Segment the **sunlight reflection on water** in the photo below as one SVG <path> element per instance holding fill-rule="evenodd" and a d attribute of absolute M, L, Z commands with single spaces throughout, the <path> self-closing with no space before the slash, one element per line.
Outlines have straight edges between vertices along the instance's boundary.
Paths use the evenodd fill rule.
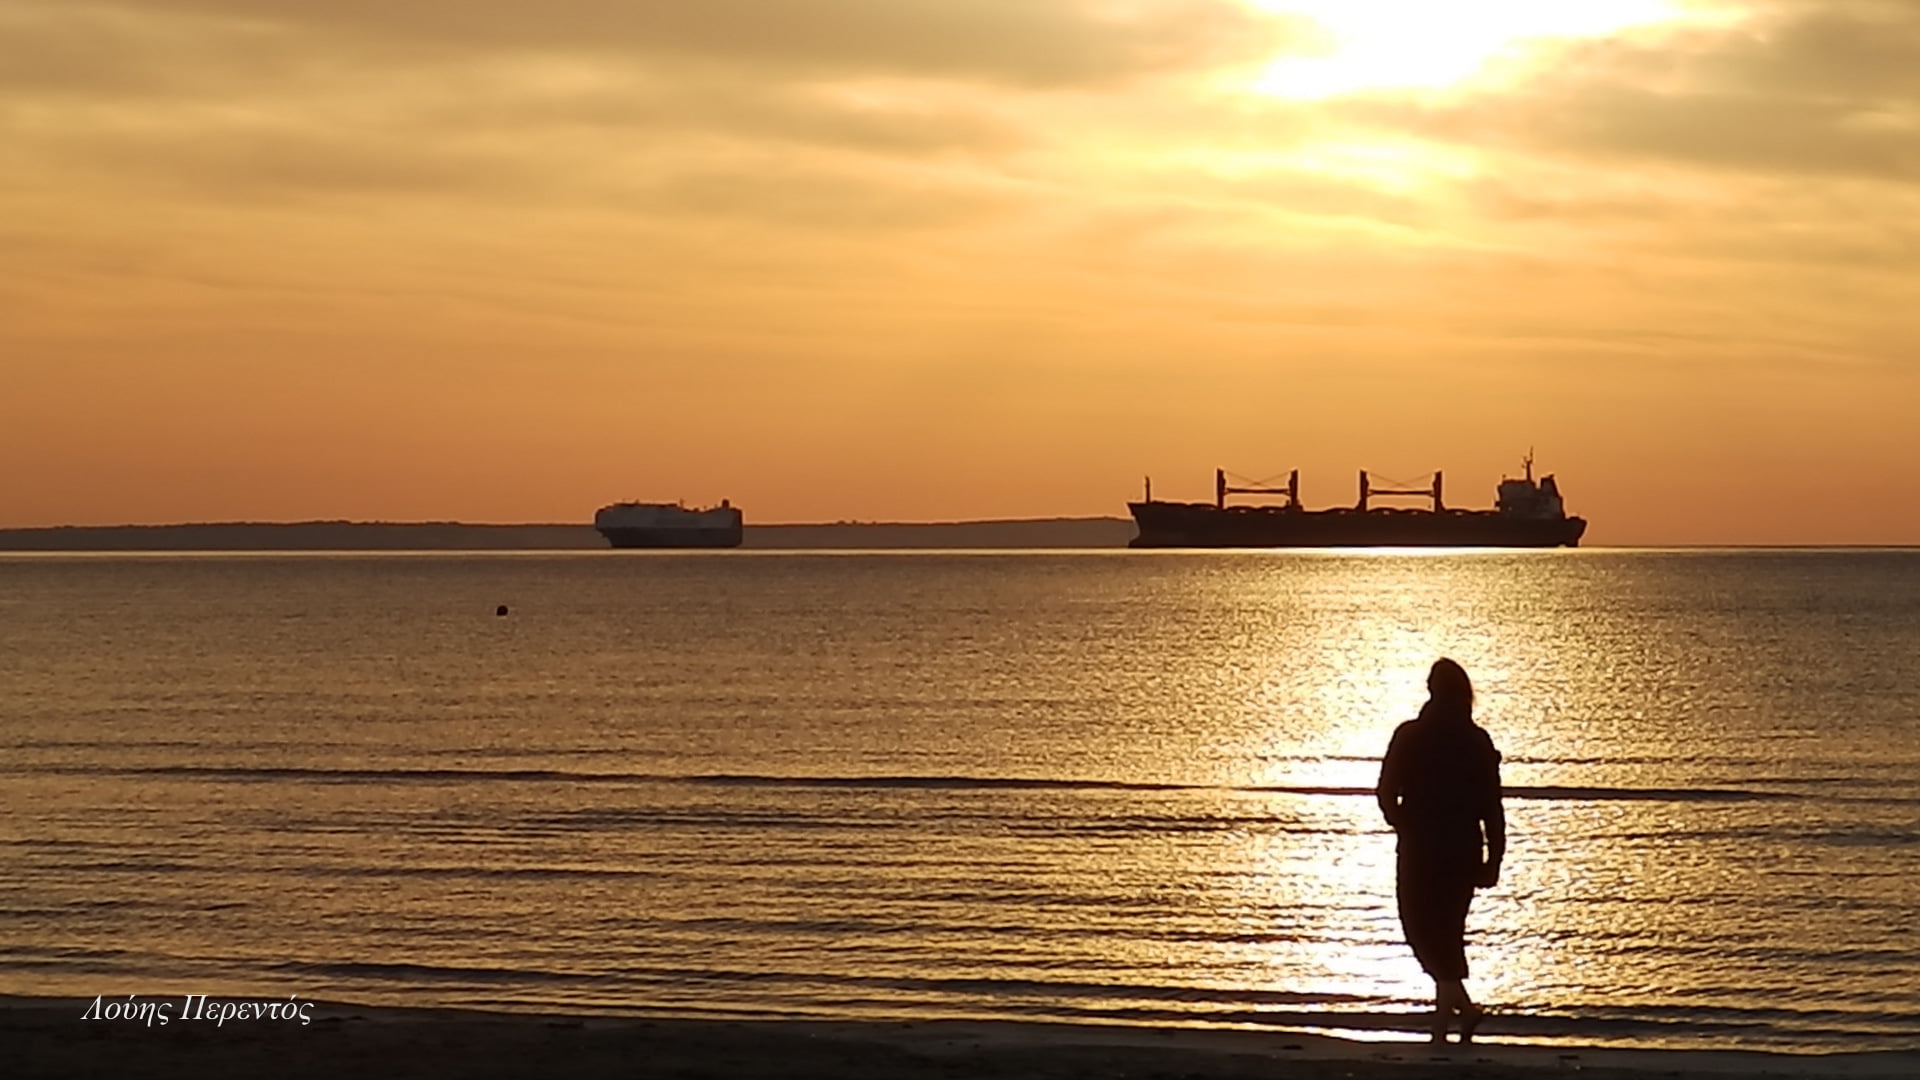
<path fill-rule="evenodd" d="M 9 702 L 0 913 L 17 932 L 0 950 L 0 991 L 91 994 L 101 978 L 418 1002 L 886 1015 L 996 1015 L 1298 1025 L 1405 1034 L 1429 987 L 1401 942 L 1392 896 L 1392 843 L 1368 792 L 1391 728 L 1418 710 L 1430 661 L 1451 654 L 1475 675 L 1481 719 L 1505 754 L 1513 844 L 1502 885 L 1478 898 L 1472 920 L 1475 987 L 1505 1010 L 1508 1037 L 1820 1046 L 1920 1039 L 1920 803 L 1920 553 L 1586 552 L 808 554 L 0 559 L 0 698 Z"/>

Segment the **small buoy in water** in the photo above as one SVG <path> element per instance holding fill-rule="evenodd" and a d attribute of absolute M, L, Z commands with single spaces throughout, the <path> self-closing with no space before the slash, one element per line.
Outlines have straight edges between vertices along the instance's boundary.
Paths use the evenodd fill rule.
<path fill-rule="evenodd" d="M 498 617 L 503 617 L 509 615 L 509 607 L 503 604 L 498 606 L 495 611 L 495 615 Z"/>

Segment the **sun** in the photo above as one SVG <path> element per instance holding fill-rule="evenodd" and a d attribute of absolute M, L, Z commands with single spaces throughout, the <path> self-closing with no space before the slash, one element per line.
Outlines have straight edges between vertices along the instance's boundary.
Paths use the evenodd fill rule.
<path fill-rule="evenodd" d="M 1259 92 L 1288 98 L 1317 99 L 1373 89 L 1444 89 L 1482 76 L 1495 61 L 1541 39 L 1604 36 L 1632 27 L 1669 21 L 1683 15 L 1675 0 L 1318 0 L 1244 0 L 1263 11 L 1310 18 L 1324 34 L 1324 47 L 1311 55 L 1287 56 L 1268 65 L 1253 85 Z"/>

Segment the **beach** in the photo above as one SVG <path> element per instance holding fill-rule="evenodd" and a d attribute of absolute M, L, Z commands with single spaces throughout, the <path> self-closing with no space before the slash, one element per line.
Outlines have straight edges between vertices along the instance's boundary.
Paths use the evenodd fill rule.
<path fill-rule="evenodd" d="M 1419 1076 L 1514 1078 L 1576 1075 L 1598 1079 L 1643 1077 L 1893 1077 L 1920 1074 L 1920 1052 L 1802 1055 L 1734 1051 L 1683 1051 L 1481 1044 L 1439 1047 L 1413 1042 L 1371 1043 L 1297 1032 L 979 1021 L 850 1021 L 646 1018 L 366 1007 L 334 1003 L 314 1004 L 310 1024 L 258 1022 L 143 1024 L 84 1020 L 91 999 L 0 998 L 0 1042 L 8 1047 L 9 1074 L 18 1077 L 120 1074 L 209 1080 L 229 1076 L 329 1077 L 352 1073 L 387 1077 L 544 1075 L 578 1080 L 603 1076 L 888 1078 L 892 1080 L 965 1077 L 1295 1078 L 1299 1080 L 1391 1080 Z"/>

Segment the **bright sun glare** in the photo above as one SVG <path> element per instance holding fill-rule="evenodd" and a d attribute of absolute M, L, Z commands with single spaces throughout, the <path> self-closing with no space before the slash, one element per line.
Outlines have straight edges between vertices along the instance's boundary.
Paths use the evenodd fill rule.
<path fill-rule="evenodd" d="M 1374 88 L 1445 88 L 1474 77 L 1494 60 L 1530 39 L 1602 36 L 1634 26 L 1668 20 L 1680 14 L 1672 0 L 1298 0 L 1246 0 L 1256 7 L 1276 13 L 1306 16 L 1319 25 L 1328 40 L 1321 55 L 1284 57 L 1270 64 L 1254 85 L 1262 93 L 1309 100 Z"/>

